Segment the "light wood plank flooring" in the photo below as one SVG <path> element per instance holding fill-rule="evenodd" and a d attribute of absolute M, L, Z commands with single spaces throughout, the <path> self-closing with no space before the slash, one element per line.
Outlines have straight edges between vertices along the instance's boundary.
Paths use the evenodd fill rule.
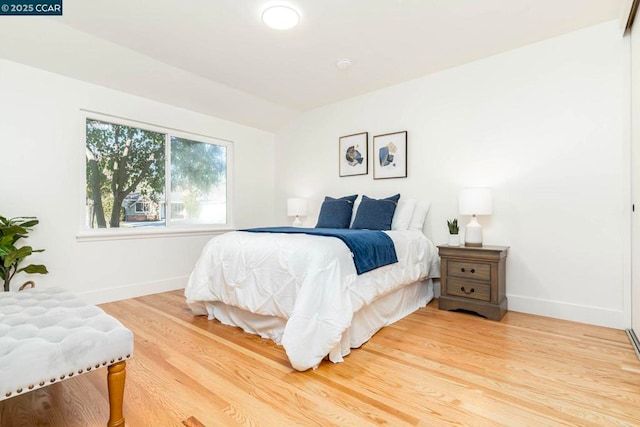
<path fill-rule="evenodd" d="M 181 290 L 102 305 L 105 310 L 122 321 L 135 335 L 135 355 L 128 363 L 124 413 L 129 426 L 290 426 L 299 425 L 344 426 L 385 425 L 550 426 L 593 426 L 640 425 L 640 364 L 623 331 L 510 312 L 498 323 L 469 314 L 439 311 L 435 302 L 391 326 L 383 329 L 361 348 L 353 351 L 341 365 L 323 362 L 317 371 L 293 372 L 282 349 L 269 341 L 204 318 L 192 316 L 185 305 Z M 105 369 L 54 384 L 50 387 L 0 402 L 0 426 L 104 426 L 109 418 Z"/>

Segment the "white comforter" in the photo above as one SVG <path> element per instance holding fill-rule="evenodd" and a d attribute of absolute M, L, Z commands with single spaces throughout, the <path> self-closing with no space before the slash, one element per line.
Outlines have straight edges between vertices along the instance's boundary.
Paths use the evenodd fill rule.
<path fill-rule="evenodd" d="M 378 298 L 398 288 L 420 280 L 439 276 L 439 263 L 436 247 L 419 230 L 387 231 L 394 242 L 399 262 L 357 276 L 350 249 L 338 238 L 296 234 L 233 232 L 215 237 L 207 243 L 185 289 L 185 296 L 195 314 L 208 314 L 211 319 L 215 315 L 208 302 L 218 301 L 255 313 L 288 319 L 281 341 L 293 367 L 298 370 L 314 369 L 330 351 L 340 343 L 342 335 L 349 327 L 354 313 Z"/>

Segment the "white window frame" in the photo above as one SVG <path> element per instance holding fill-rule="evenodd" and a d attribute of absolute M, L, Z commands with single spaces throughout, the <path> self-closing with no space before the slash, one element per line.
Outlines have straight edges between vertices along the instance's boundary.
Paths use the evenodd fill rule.
<path fill-rule="evenodd" d="M 76 237 L 78 241 L 92 241 L 147 238 L 173 236 L 205 235 L 220 234 L 227 231 L 234 230 L 233 202 L 234 152 L 234 142 L 223 139 L 144 122 L 86 110 L 82 110 L 80 115 L 82 128 L 81 137 L 82 170 L 81 179 L 81 200 L 79 212 L 79 231 Z M 87 227 L 86 222 L 86 134 L 86 120 L 97 120 L 120 125 L 138 128 L 166 135 L 165 137 L 165 227 L 113 228 L 92 229 Z M 208 143 L 225 147 L 227 156 L 226 163 L 226 224 L 171 224 L 171 136 L 206 143 Z"/>
<path fill-rule="evenodd" d="M 149 203 L 147 202 L 135 202 L 135 213 L 147 213 L 148 211 Z M 138 204 L 142 205 L 143 207 L 143 209 L 142 210 L 138 210 Z"/>

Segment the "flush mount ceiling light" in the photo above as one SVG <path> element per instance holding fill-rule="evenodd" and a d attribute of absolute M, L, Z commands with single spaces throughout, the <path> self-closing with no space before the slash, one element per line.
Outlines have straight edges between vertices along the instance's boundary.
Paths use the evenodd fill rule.
<path fill-rule="evenodd" d="M 344 70 L 350 67 L 352 63 L 350 59 L 346 58 L 341 58 L 343 59 L 338 59 L 336 63 L 336 67 L 341 70 Z"/>
<path fill-rule="evenodd" d="M 297 11 L 287 6 L 273 6 L 264 10 L 262 14 L 262 19 L 265 24 L 271 28 L 279 30 L 286 30 L 292 28 L 298 24 L 300 17 Z"/>

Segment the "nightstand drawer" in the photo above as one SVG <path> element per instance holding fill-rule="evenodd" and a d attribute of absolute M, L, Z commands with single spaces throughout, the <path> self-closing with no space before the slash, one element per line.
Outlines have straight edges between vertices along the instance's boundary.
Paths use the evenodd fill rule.
<path fill-rule="evenodd" d="M 449 278 L 446 285 L 446 294 L 451 295 L 485 301 L 490 301 L 490 284 L 480 283 L 450 278 Z"/>
<path fill-rule="evenodd" d="M 470 279 L 490 281 L 491 279 L 491 265 L 488 263 L 476 263 L 461 261 L 449 261 L 447 265 L 447 275 L 452 276 L 466 278 Z"/>

